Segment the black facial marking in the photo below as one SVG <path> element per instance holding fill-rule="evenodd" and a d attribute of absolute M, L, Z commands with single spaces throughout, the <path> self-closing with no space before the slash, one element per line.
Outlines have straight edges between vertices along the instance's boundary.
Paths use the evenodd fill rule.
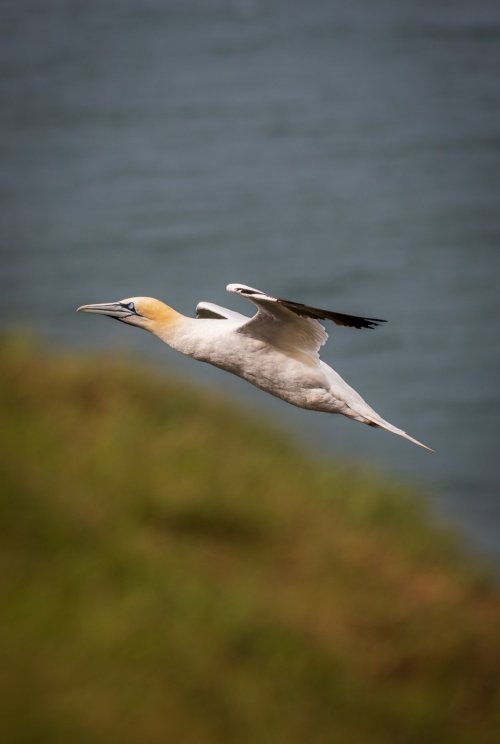
<path fill-rule="evenodd" d="M 120 303 L 121 306 L 129 310 L 134 313 L 136 312 L 134 303 L 132 302 L 128 302 L 130 303 Z"/>

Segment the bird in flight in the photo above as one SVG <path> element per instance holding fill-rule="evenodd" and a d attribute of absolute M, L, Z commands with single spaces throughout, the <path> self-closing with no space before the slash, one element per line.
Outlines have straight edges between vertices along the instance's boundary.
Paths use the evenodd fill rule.
<path fill-rule="evenodd" d="M 371 329 L 386 321 L 379 319 L 346 315 L 275 297 L 245 285 L 232 283 L 227 286 L 227 291 L 238 294 L 250 301 L 258 308 L 252 318 L 209 302 L 201 302 L 197 305 L 195 318 L 184 316 L 159 300 L 147 297 L 134 297 L 111 303 L 83 305 L 77 311 L 107 315 L 128 324 L 148 330 L 177 351 L 235 374 L 261 389 L 296 406 L 317 411 L 342 414 L 356 421 L 394 433 L 428 450 L 433 450 L 382 418 L 363 399 L 339 374 L 319 358 L 319 350 L 329 336 L 320 320 L 329 320 L 338 325 L 361 329 Z"/>

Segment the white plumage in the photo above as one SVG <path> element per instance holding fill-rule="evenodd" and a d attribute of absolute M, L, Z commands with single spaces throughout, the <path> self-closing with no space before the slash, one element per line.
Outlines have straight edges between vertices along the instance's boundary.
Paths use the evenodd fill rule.
<path fill-rule="evenodd" d="M 392 432 L 426 449 L 431 449 L 380 417 L 340 375 L 320 359 L 319 350 L 329 337 L 320 321 L 328 319 L 337 324 L 357 328 L 372 328 L 385 321 L 332 312 L 268 295 L 261 291 L 242 284 L 228 284 L 227 290 L 241 295 L 257 306 L 257 313 L 251 318 L 209 302 L 200 302 L 196 308 L 197 318 L 190 318 L 182 315 L 158 300 L 145 297 L 128 298 L 118 302 L 81 306 L 79 311 L 108 315 L 131 325 L 135 325 L 150 331 L 179 352 L 221 368 L 243 378 L 255 386 L 298 407 L 331 413 L 340 413 L 357 421 Z"/>

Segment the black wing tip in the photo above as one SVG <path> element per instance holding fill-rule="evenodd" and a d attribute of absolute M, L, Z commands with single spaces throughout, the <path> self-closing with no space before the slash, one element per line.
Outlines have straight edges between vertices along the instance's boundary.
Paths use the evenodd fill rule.
<path fill-rule="evenodd" d="M 388 321 L 382 319 L 364 318 L 358 318 L 354 316 L 348 319 L 344 318 L 338 319 L 332 318 L 328 318 L 337 325 L 347 327 L 353 328 L 357 330 L 372 330 L 378 327 L 382 324 L 388 322 Z"/>
<path fill-rule="evenodd" d="M 384 319 L 367 318 L 363 318 L 363 324 L 355 327 L 358 329 L 373 329 L 384 323 L 387 323 L 388 321 Z"/>
<path fill-rule="evenodd" d="M 356 316 L 317 308 L 300 303 L 281 298 L 277 298 L 277 302 L 283 305 L 297 314 L 302 316 L 320 320 L 329 320 L 340 326 L 349 327 L 359 329 L 375 329 L 379 324 L 388 322 L 383 319 L 371 318 L 360 316 Z"/>

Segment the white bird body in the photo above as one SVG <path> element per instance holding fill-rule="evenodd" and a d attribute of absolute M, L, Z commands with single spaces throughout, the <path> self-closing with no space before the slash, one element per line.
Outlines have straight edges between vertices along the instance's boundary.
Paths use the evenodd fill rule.
<path fill-rule="evenodd" d="M 272 297 L 258 290 L 239 284 L 229 284 L 227 290 L 245 296 L 257 306 L 258 312 L 251 318 L 211 303 L 200 303 L 197 308 L 197 318 L 190 318 L 180 314 L 160 301 L 145 297 L 129 298 L 116 303 L 83 306 L 78 310 L 109 315 L 130 324 L 145 328 L 177 351 L 225 370 L 242 378 L 264 391 L 289 403 L 302 408 L 331 413 L 339 413 L 363 423 L 393 432 L 425 448 L 430 449 L 380 417 L 340 375 L 319 358 L 319 350 L 329 337 L 318 318 L 331 319 L 337 324 L 369 329 L 384 321 L 340 314 Z"/>
<path fill-rule="evenodd" d="M 156 333 L 160 339 L 176 350 L 199 361 L 208 363 L 243 378 L 259 388 L 296 406 L 334 413 L 340 413 L 350 394 L 361 402 L 360 396 L 332 369 L 322 361 L 313 359 L 299 350 L 287 353 L 264 341 L 238 332 L 245 323 L 229 319 L 214 320 L 206 318 L 184 318 L 176 324 Z"/>

